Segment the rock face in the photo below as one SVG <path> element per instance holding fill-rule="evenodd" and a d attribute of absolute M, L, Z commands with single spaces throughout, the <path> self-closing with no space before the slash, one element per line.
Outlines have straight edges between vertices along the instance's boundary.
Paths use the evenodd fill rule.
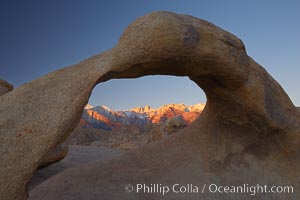
<path fill-rule="evenodd" d="M 68 152 L 68 144 L 66 141 L 55 146 L 53 150 L 43 159 L 39 166 L 39 168 L 43 168 L 48 166 L 63 159 L 67 154 Z"/>
<path fill-rule="evenodd" d="M 149 135 L 147 138 L 147 143 L 151 143 L 162 139 L 163 138 L 187 127 L 187 123 L 183 117 L 182 115 L 178 115 L 171 118 L 167 119 L 165 123 L 160 123 L 159 125 L 153 126 L 148 135 Z"/>
<path fill-rule="evenodd" d="M 39 167 L 42 168 L 47 166 L 64 158 L 66 155 L 68 151 L 68 146 L 65 144 L 59 144 L 55 146 L 55 147 L 43 160 L 40 164 Z M 5 94 L 13 90 L 13 85 L 4 80 L 0 79 L 0 96 Z"/>
<path fill-rule="evenodd" d="M 168 134 L 171 134 L 177 131 L 178 130 L 185 128 L 187 125 L 186 121 L 184 119 L 181 115 L 177 115 L 179 116 L 174 116 L 174 117 L 167 120 L 166 123 L 166 130 Z"/>
<path fill-rule="evenodd" d="M 5 94 L 13 90 L 13 85 L 12 85 L 6 81 L 2 79 L 0 79 L 0 96 Z"/>
<path fill-rule="evenodd" d="M 300 114 L 280 85 L 259 65 L 246 54 L 245 48 L 240 39 L 208 22 L 191 16 L 174 14 L 169 12 L 156 12 L 139 18 L 126 29 L 119 42 L 113 49 L 83 61 L 76 65 L 54 72 L 22 86 L 0 97 L 0 153 L 1 157 L 0 168 L 0 190 L 1 198 L 7 200 L 19 200 L 26 199 L 26 185 L 42 159 L 51 149 L 71 132 L 78 123 L 93 88 L 97 84 L 115 78 L 133 78 L 149 75 L 164 75 L 187 76 L 204 90 L 207 97 L 207 104 L 201 115 L 181 134 L 175 134 L 161 141 L 147 145 L 137 150 L 131 151 L 109 161 L 101 161 L 67 170 L 51 178 L 34 189 L 30 194 L 30 199 L 127 199 L 196 199 L 200 194 L 181 194 L 169 193 L 163 197 L 159 194 L 136 194 L 136 192 L 127 193 L 124 189 L 126 184 L 146 183 L 144 184 L 159 183 L 164 185 L 183 184 L 194 184 L 200 187 L 205 184 L 230 185 L 241 185 L 245 183 L 252 185 L 263 184 L 270 185 L 293 185 L 296 189 L 300 187 L 300 176 L 299 172 L 300 160 Z M 204 192 L 205 199 L 253 199 L 249 194 L 225 194 Z M 257 194 L 255 199 L 300 199 L 300 191 L 295 189 L 292 194 Z"/>

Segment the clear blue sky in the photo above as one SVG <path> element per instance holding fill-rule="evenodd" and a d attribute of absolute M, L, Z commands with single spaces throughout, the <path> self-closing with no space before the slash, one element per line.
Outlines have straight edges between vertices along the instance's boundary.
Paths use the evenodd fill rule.
<path fill-rule="evenodd" d="M 187 1 L 179 0 L 93 0 L 1 0 L 0 5 L 0 77 L 9 81 L 17 87 L 50 72 L 75 63 L 90 56 L 111 48 L 116 44 L 124 29 L 136 18 L 150 12 L 161 10 L 165 10 L 192 15 L 209 21 L 236 35 L 244 41 L 248 54 L 265 67 L 285 89 L 295 104 L 300 106 L 300 67 L 300 1 L 282 0 L 228 0 L 224 1 L 216 0 L 191 0 Z M 182 78 L 162 76 L 152 76 L 129 80 L 114 80 L 98 85 L 94 90 L 89 102 L 93 105 L 106 105 L 114 109 L 123 109 L 146 104 L 156 107 L 168 103 L 182 103 L 191 104 L 205 101 L 205 97 L 202 91 L 193 83 L 186 78 Z"/>

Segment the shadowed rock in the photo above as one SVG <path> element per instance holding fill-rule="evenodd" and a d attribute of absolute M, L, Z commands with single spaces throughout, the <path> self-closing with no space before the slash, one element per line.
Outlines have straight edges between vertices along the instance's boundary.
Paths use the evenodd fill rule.
<path fill-rule="evenodd" d="M 60 143 L 54 147 L 54 149 L 45 157 L 41 163 L 40 162 L 39 168 L 43 168 L 48 166 L 63 159 L 67 154 L 68 152 L 68 144 L 67 142 L 63 143 L 65 142 L 61 143 Z"/>
<path fill-rule="evenodd" d="M 300 187 L 299 179 L 300 153 L 299 137 L 300 114 L 281 87 L 265 70 L 248 56 L 240 39 L 208 22 L 186 15 L 180 15 L 168 12 L 156 12 L 139 18 L 126 29 L 116 47 L 99 55 L 90 58 L 76 65 L 54 72 L 22 86 L 0 98 L 0 115 L 6 117 L 0 117 L 0 153 L 1 157 L 0 170 L 0 192 L 3 199 L 26 199 L 26 185 L 38 165 L 54 146 L 69 134 L 78 123 L 82 112 L 95 85 L 114 78 L 135 78 L 147 75 L 164 75 L 187 76 L 204 90 L 207 97 L 207 104 L 200 117 L 180 134 L 173 135 L 167 139 L 151 144 L 108 161 L 91 164 L 69 169 L 51 178 L 34 189 L 30 194 L 30 199 L 137 199 L 158 199 L 163 197 L 158 194 L 145 194 L 127 193 L 124 189 L 126 184 L 144 183 L 146 184 L 157 183 L 170 186 L 176 183 L 199 185 L 214 183 L 220 185 L 258 184 L 277 185 L 292 185 L 296 188 Z M 253 199 L 249 194 L 223 194 L 206 192 L 205 194 L 182 194 L 168 193 L 163 199 L 193 199 L 202 195 L 208 199 Z M 257 194 L 255 199 L 300 199 L 300 191 L 295 189 L 293 194 Z"/>
<path fill-rule="evenodd" d="M 12 85 L 6 81 L 2 79 L 0 79 L 0 96 L 5 94 L 13 90 L 13 85 Z"/>
<path fill-rule="evenodd" d="M 122 154 L 122 150 L 113 149 L 106 147 L 81 146 L 75 145 L 71 145 L 70 144 L 68 153 L 66 157 L 60 161 L 51 165 L 51 166 L 36 171 L 33 177 L 29 183 L 28 185 L 28 189 L 29 191 L 47 179 L 64 170 L 68 168 L 82 164 L 92 163 L 96 160 L 107 160 L 115 156 Z"/>

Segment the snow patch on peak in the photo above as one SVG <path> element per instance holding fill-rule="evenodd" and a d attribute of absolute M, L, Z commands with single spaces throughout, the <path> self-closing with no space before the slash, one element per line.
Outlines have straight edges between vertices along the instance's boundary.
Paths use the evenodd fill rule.
<path fill-rule="evenodd" d="M 107 106 L 103 105 L 101 106 L 104 110 L 109 111 L 113 111 Z"/>
<path fill-rule="evenodd" d="M 92 109 L 94 107 L 92 105 L 88 104 L 83 108 L 86 109 Z"/>
<path fill-rule="evenodd" d="M 138 113 L 133 111 L 122 111 L 127 117 L 131 118 L 135 118 L 144 119 L 148 117 L 148 115 L 142 113 Z"/>

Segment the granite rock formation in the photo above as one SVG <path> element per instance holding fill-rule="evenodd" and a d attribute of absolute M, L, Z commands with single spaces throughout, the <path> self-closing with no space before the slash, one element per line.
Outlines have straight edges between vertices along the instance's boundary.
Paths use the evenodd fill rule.
<path fill-rule="evenodd" d="M 161 123 L 155 126 L 153 126 L 149 132 L 147 139 L 147 143 L 151 143 L 160 140 L 165 137 L 169 135 L 171 135 L 187 127 L 187 123 L 184 119 L 182 115 L 177 115 L 173 117 L 168 119 L 167 119 L 165 123 Z"/>
<path fill-rule="evenodd" d="M 39 168 L 45 167 L 64 158 L 66 155 L 68 151 L 68 146 L 65 144 L 58 144 L 43 160 L 39 166 Z M 5 94 L 13 90 L 13 85 L 4 80 L 0 79 L 0 96 Z"/>
<path fill-rule="evenodd" d="M 2 79 L 0 79 L 0 96 L 5 94 L 13 90 L 13 85 L 12 85 L 6 81 Z"/>
<path fill-rule="evenodd" d="M 185 128 L 187 125 L 186 121 L 184 119 L 181 115 L 176 115 L 178 116 L 175 116 L 171 118 L 166 121 L 166 130 L 168 135 L 169 135 L 177 131 L 178 130 Z"/>
<path fill-rule="evenodd" d="M 39 165 L 39 168 L 43 168 L 48 166 L 61 160 L 67 155 L 68 151 L 68 141 L 64 142 L 62 142 L 56 145 L 51 151 L 42 161 Z"/>
<path fill-rule="evenodd" d="M 90 164 L 68 169 L 49 179 L 30 192 L 30 199 L 48 200 L 59 199 L 157 199 L 162 198 L 161 194 L 145 194 L 127 193 L 124 189 L 125 185 L 138 183 L 172 185 L 176 183 L 199 185 L 214 183 L 220 185 L 258 184 L 277 185 L 292 185 L 296 188 L 300 187 L 299 179 L 300 153 L 299 137 L 300 131 L 300 114 L 280 85 L 263 68 L 247 55 L 244 45 L 240 39 L 208 22 L 188 15 L 181 15 L 169 12 L 155 12 L 139 18 L 126 29 L 117 45 L 112 49 L 83 61 L 73 66 L 56 71 L 24 85 L 0 97 L 0 153 L 1 157 L 0 168 L 0 190 L 1 198 L 7 200 L 26 200 L 26 186 L 32 175 L 45 155 L 74 129 L 79 120 L 93 88 L 96 84 L 115 78 L 135 78 L 147 75 L 164 75 L 187 76 L 203 89 L 207 97 L 206 107 L 200 116 L 180 134 L 174 134 L 166 139 L 145 146 L 108 161 Z M 253 199 L 249 194 L 231 194 L 233 195 L 206 192 L 200 196 L 209 199 Z M 257 194 L 255 199 L 300 199 L 300 191 L 295 189 L 293 194 Z M 200 194 L 182 194 L 168 193 L 163 199 L 196 199 Z"/>

